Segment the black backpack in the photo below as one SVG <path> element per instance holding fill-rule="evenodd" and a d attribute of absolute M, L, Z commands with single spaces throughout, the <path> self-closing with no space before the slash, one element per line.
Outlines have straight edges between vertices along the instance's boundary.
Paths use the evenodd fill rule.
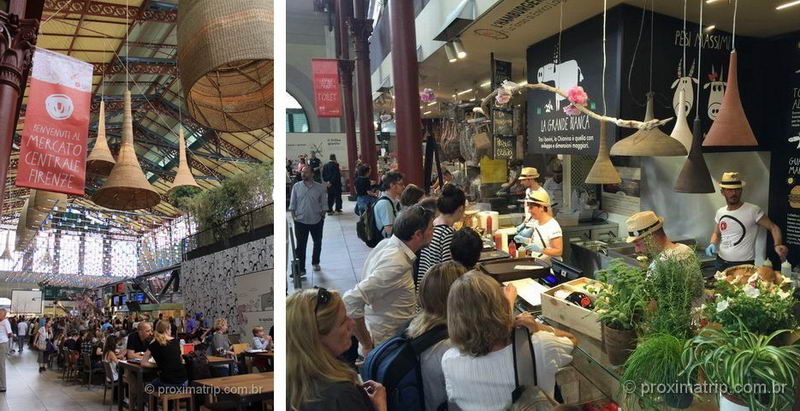
<path fill-rule="evenodd" d="M 424 351 L 448 337 L 448 333 L 445 325 L 439 325 L 413 339 L 406 337 L 405 332 L 384 342 L 369 353 L 362 368 L 361 375 L 364 380 L 373 380 L 382 384 L 386 388 L 388 411 L 421 411 L 426 409 L 424 401 L 421 367 L 419 357 Z"/>
<path fill-rule="evenodd" d="M 382 200 L 393 201 L 387 197 L 383 196 L 376 201 L 369 205 L 367 209 L 361 215 L 356 225 L 357 236 L 370 248 L 374 248 L 384 237 L 381 229 L 376 226 L 374 211 L 374 207 Z M 394 206 L 392 202 L 393 210 Z"/>

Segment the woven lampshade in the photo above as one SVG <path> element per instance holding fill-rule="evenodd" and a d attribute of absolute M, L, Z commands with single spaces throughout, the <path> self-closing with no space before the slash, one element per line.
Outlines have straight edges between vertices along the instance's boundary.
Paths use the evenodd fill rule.
<path fill-rule="evenodd" d="M 738 88 L 737 52 L 733 50 L 730 55 L 726 90 L 723 96 L 718 115 L 713 123 L 702 144 L 704 146 L 757 146 L 758 142 L 749 124 L 742 105 Z"/>
<path fill-rule="evenodd" d="M 32 230 L 38 230 L 49 216 L 49 212 L 40 211 L 33 207 L 33 201 L 29 198 L 26 204 L 25 208 L 23 208 L 22 212 L 25 219 L 25 227 Z"/>
<path fill-rule="evenodd" d="M 194 0 L 180 3 L 178 14 L 178 59 L 181 80 L 189 113 L 198 122 L 213 129 L 231 132 L 242 132 L 265 128 L 273 124 L 273 25 L 273 0 Z"/>
<path fill-rule="evenodd" d="M 31 206 L 36 210 L 45 213 L 50 213 L 55 205 L 65 206 L 68 194 L 32 189 L 30 191 L 30 197 Z"/>
<path fill-rule="evenodd" d="M 702 139 L 702 126 L 699 118 L 695 118 L 693 125 L 693 134 L 692 147 L 684 165 L 676 181 L 674 188 L 674 192 L 689 193 L 712 193 L 716 191 L 708 168 L 703 156 L 701 143 Z"/>
<path fill-rule="evenodd" d="M 679 96 L 681 103 L 679 106 L 675 125 L 670 135 L 673 138 L 682 143 L 685 148 L 686 152 L 691 151 L 692 141 L 692 132 L 688 125 L 687 114 L 685 107 L 685 104 L 683 104 L 685 93 L 681 88 Z"/>
<path fill-rule="evenodd" d="M 110 174 L 115 164 L 115 162 L 108 145 L 106 137 L 105 122 L 105 112 L 104 101 L 101 100 L 99 113 L 97 137 L 92 151 L 87 158 L 86 165 L 88 173 L 95 176 L 106 177 Z"/>
<path fill-rule="evenodd" d="M 609 151 L 607 143 L 607 127 L 605 121 L 601 121 L 599 148 L 597 158 L 588 175 L 585 181 L 588 184 L 616 184 L 621 182 L 621 178 L 611 162 L 609 155 Z"/>
<path fill-rule="evenodd" d="M 687 149 L 678 141 L 662 132 L 658 127 L 648 130 L 638 130 L 633 134 L 619 141 L 613 145 L 610 151 L 610 155 L 621 156 L 683 156 L 687 155 Z M 647 103 L 646 114 L 644 120 L 646 122 L 654 119 L 653 106 L 653 92 L 647 93 Z"/>
<path fill-rule="evenodd" d="M 122 135 L 122 140 L 117 161 L 105 184 L 92 195 L 92 201 L 101 206 L 116 210 L 133 210 L 150 208 L 160 203 L 160 196 L 148 181 L 145 176 L 138 161 L 133 142 L 133 132 L 131 108 L 131 96 L 130 91 L 126 90 L 124 96 L 124 111 Z"/>
<path fill-rule="evenodd" d="M 193 176 L 186 157 L 186 147 L 183 128 L 181 127 L 179 131 L 179 166 L 174 180 L 168 191 L 168 193 L 178 187 L 184 186 L 188 186 L 200 188 Z"/>
<path fill-rule="evenodd" d="M 26 199 L 25 203 L 23 206 L 18 222 L 16 231 L 15 246 L 15 251 L 23 251 L 34 236 L 35 236 L 36 232 L 35 230 L 31 230 L 26 227 L 26 212 L 29 199 Z"/>

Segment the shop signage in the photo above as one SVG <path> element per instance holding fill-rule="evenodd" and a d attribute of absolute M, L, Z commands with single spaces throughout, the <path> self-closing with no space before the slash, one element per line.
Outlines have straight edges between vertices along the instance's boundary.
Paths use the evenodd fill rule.
<path fill-rule="evenodd" d="M 85 167 L 93 67 L 85 62 L 37 47 L 34 55 L 29 96 L 20 149 L 19 169 L 16 181 L 17 186 L 70 194 L 84 195 Z"/>
<path fill-rule="evenodd" d="M 338 61 L 334 59 L 312 59 L 312 76 L 315 104 L 315 110 L 318 117 L 341 117 L 341 111 L 338 66 Z"/>
<path fill-rule="evenodd" d="M 515 154 L 516 142 L 516 136 L 495 136 L 494 143 L 494 159 L 513 159 Z"/>
<path fill-rule="evenodd" d="M 514 0 L 501 2 L 486 18 L 482 18 L 480 22 L 487 21 L 491 23 L 478 25 L 472 31 L 477 35 L 497 40 L 502 40 L 509 39 L 517 30 L 522 29 L 529 25 L 536 19 L 545 13 L 553 9 L 557 9 L 562 0 Z"/>

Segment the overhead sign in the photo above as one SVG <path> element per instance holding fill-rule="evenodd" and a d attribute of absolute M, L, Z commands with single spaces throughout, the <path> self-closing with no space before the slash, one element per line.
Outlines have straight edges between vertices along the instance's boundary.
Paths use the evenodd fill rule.
<path fill-rule="evenodd" d="M 17 186 L 26 187 L 55 192 L 80 195 L 84 194 L 86 154 L 93 68 L 91 64 L 37 47 L 34 54 L 30 90 L 20 149 L 19 169 L 16 181 Z"/>
<path fill-rule="evenodd" d="M 315 106 L 315 110 L 318 117 L 341 117 L 341 106 L 339 84 L 338 61 L 334 59 L 312 59 L 312 78 L 314 92 Z"/>

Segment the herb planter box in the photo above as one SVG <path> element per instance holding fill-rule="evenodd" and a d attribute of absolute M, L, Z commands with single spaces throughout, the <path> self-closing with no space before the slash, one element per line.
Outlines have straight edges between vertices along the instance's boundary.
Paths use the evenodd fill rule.
<path fill-rule="evenodd" d="M 579 278 L 574 280 L 561 284 L 542 293 L 542 315 L 546 318 L 573 329 L 590 337 L 602 342 L 602 332 L 601 325 L 598 314 L 591 310 L 586 309 L 559 298 L 555 297 L 556 292 L 563 290 L 571 292 L 581 292 L 591 297 L 594 302 L 596 300 L 596 296 L 586 290 L 586 286 L 593 285 L 596 287 L 602 283 L 588 278 Z"/>

